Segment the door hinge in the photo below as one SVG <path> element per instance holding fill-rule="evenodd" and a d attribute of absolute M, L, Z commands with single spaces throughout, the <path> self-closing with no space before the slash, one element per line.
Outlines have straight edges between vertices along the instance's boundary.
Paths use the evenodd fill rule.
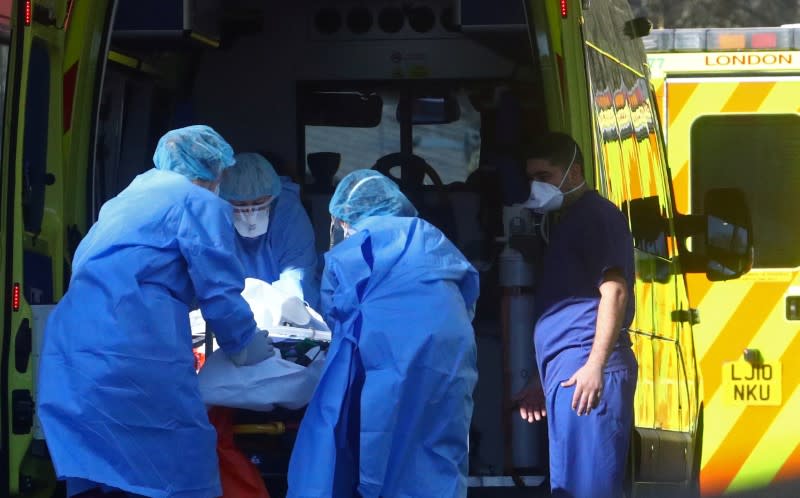
<path fill-rule="evenodd" d="M 32 329 L 28 318 L 22 320 L 17 332 L 15 339 L 15 367 L 18 373 L 23 373 L 27 372 L 31 356 L 33 346 L 32 343 L 33 339 L 32 334 Z"/>
<path fill-rule="evenodd" d="M 12 433 L 18 435 L 25 434 L 29 434 L 33 426 L 34 418 L 34 402 L 30 390 L 14 390 L 12 393 Z"/>
<path fill-rule="evenodd" d="M 671 317 L 673 322 L 685 323 L 689 323 L 692 325 L 696 325 L 700 323 L 699 310 L 695 308 L 690 308 L 687 310 L 672 310 Z"/>

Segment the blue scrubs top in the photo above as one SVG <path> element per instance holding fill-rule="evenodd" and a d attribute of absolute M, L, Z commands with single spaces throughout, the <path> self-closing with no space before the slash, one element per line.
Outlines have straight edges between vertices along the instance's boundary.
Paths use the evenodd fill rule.
<path fill-rule="evenodd" d="M 245 276 L 259 279 L 274 285 L 284 292 L 303 299 L 313 308 L 317 307 L 319 299 L 319 282 L 317 276 L 317 258 L 313 228 L 308 216 L 301 203 L 298 186 L 286 177 L 282 177 L 282 191 L 272 206 L 267 234 L 256 238 L 245 238 L 237 235 L 237 255 L 245 270 Z"/>
<path fill-rule="evenodd" d="M 537 285 L 536 302 L 537 321 L 534 336 L 537 361 L 545 392 L 549 392 L 561 382 L 569 379 L 587 360 L 594 340 L 600 295 L 599 288 L 607 271 L 615 268 L 623 274 L 628 285 L 629 297 L 621 332 L 615 349 L 610 356 L 606 368 L 607 372 L 625 368 L 636 368 L 635 361 L 630 351 L 631 341 L 627 330 L 633 319 L 635 304 L 633 294 L 635 274 L 632 237 L 625 216 L 615 205 L 594 191 L 588 191 L 573 204 L 564 210 L 558 223 L 551 230 L 549 244 L 545 252 L 542 276 Z"/>

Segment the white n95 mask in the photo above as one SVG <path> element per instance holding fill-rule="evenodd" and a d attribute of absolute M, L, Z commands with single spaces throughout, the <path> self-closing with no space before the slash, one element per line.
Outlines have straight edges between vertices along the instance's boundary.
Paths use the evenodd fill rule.
<path fill-rule="evenodd" d="M 559 188 L 547 182 L 533 181 L 531 184 L 531 192 L 529 200 L 522 204 L 526 207 L 540 213 L 546 213 L 550 211 L 558 210 L 561 206 L 563 202 L 563 194 Z"/>
<path fill-rule="evenodd" d="M 523 204 L 523 206 L 543 214 L 552 211 L 560 209 L 563 203 L 564 195 L 574 192 L 584 185 L 586 181 L 566 192 L 562 192 L 561 189 L 574 162 L 577 152 L 577 146 L 576 146 L 570 163 L 563 175 L 561 182 L 558 186 L 545 182 L 537 181 L 532 181 L 531 186 L 531 193 L 528 201 Z"/>
<path fill-rule="evenodd" d="M 268 230 L 270 213 L 271 211 L 270 207 L 271 201 L 268 201 L 261 204 L 250 206 L 234 206 L 234 227 L 241 236 L 247 238 L 256 238 L 265 234 Z"/>

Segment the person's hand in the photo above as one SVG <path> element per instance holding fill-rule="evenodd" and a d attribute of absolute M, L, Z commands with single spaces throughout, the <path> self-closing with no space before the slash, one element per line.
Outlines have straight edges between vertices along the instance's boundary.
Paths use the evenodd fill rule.
<path fill-rule="evenodd" d="M 275 349 L 267 331 L 263 330 L 258 330 L 246 347 L 239 352 L 228 357 L 238 366 L 246 366 L 261 362 L 275 355 Z"/>
<path fill-rule="evenodd" d="M 598 406 L 603 389 L 603 366 L 588 362 L 576 371 L 571 378 L 566 381 L 561 383 L 561 387 L 568 387 L 575 386 L 572 403 L 572 409 L 576 412 L 578 416 L 587 415 Z"/>
<path fill-rule="evenodd" d="M 512 400 L 518 402 L 521 418 L 531 423 L 535 421 L 540 421 L 546 417 L 545 398 L 544 391 L 540 381 L 535 374 L 526 387 L 513 396 Z"/>

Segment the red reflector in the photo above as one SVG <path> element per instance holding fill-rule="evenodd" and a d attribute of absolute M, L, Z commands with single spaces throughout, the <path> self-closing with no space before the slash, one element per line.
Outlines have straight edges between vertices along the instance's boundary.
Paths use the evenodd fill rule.
<path fill-rule="evenodd" d="M 32 1 L 30 0 L 26 0 L 25 3 L 25 16 L 24 23 L 25 21 L 25 26 L 29 26 L 31 25 L 32 17 Z"/>
<path fill-rule="evenodd" d="M 20 284 L 14 282 L 12 292 L 12 311 L 18 312 L 20 308 L 20 298 L 21 300 L 20 291 Z"/>
<path fill-rule="evenodd" d="M 751 48 L 773 48 L 777 47 L 777 34 L 773 32 L 774 33 L 753 33 L 751 39 Z"/>
<path fill-rule="evenodd" d="M 568 8 L 567 1 L 569 0 L 560 0 L 560 4 L 561 14 L 562 18 L 566 18 L 568 13 Z"/>

